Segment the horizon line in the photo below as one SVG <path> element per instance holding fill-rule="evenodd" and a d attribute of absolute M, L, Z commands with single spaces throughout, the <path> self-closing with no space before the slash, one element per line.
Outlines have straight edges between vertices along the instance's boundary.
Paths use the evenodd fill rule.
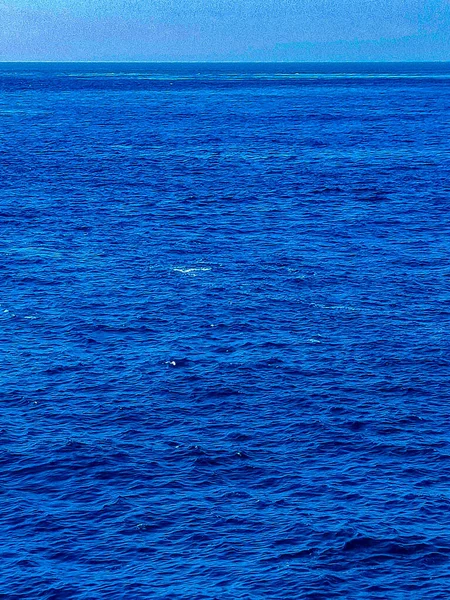
<path fill-rule="evenodd" d="M 247 60 L 243 61 L 239 60 L 0 60 L 0 64 L 423 64 L 450 63 L 450 58 L 445 60 L 344 60 L 301 60 L 279 61 L 264 60 L 254 61 Z"/>

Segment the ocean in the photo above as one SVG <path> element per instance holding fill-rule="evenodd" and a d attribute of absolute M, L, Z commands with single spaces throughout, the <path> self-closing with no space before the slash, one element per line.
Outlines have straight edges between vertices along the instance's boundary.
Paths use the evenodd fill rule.
<path fill-rule="evenodd" d="M 423 64 L 72 64 L 4 63 L 0 65 L 0 290 L 1 410 L 0 597 L 9 600 L 145 600 L 332 599 L 447 600 L 450 587 L 450 225 L 450 63 Z"/>

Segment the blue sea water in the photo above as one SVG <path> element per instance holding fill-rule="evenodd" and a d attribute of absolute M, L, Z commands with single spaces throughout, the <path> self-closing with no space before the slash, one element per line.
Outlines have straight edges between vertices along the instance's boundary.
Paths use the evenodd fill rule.
<path fill-rule="evenodd" d="M 448 599 L 450 586 L 450 246 L 448 210 L 450 195 L 450 64 L 0 64 L 0 292 L 1 408 L 0 597 L 7 599 L 221 599 Z"/>

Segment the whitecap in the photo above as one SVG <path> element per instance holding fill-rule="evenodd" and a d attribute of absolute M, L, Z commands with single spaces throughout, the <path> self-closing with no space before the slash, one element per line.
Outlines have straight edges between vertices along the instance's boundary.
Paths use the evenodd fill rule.
<path fill-rule="evenodd" d="M 179 267 L 181 268 L 174 268 L 173 271 L 178 272 L 186 274 L 205 271 L 209 271 L 212 269 L 209 267 L 201 267 L 183 268 Z"/>
<path fill-rule="evenodd" d="M 355 311 L 356 310 L 353 306 L 341 305 L 328 305 L 314 302 L 309 305 L 314 306 L 320 308 L 332 310 L 334 310 Z"/>

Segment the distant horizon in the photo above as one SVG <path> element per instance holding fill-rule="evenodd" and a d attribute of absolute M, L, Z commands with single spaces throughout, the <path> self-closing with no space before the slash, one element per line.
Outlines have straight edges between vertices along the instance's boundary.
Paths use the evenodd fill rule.
<path fill-rule="evenodd" d="M 292 60 L 288 61 L 250 60 L 193 60 L 189 61 L 185 60 L 117 60 L 0 60 L 0 64 L 443 64 L 450 63 L 450 58 L 443 60 L 362 60 L 358 61 L 354 60 L 339 60 L 335 61 L 329 60 Z"/>

